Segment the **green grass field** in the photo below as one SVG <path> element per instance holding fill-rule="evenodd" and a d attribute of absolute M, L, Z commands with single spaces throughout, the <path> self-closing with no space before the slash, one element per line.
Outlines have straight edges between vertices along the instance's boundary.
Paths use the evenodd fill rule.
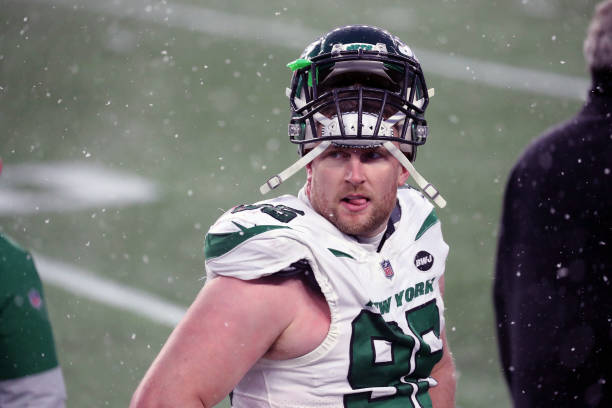
<path fill-rule="evenodd" d="M 441 191 L 450 204 L 438 212 L 450 250 L 446 276 L 447 332 L 460 374 L 457 399 L 460 408 L 510 407 L 498 360 L 491 297 L 492 274 L 502 195 L 507 173 L 524 147 L 544 129 L 572 115 L 581 105 L 580 98 L 559 96 L 558 91 L 577 78 L 587 82 L 581 46 L 595 1 L 578 0 L 354 1 L 209 0 L 96 2 L 92 0 L 0 0 L 0 154 L 6 166 L 0 180 L 0 200 L 10 200 L 7 190 L 25 191 L 42 198 L 38 212 L 0 211 L 0 230 L 36 253 L 127 287 L 137 289 L 187 308 L 203 283 L 203 237 L 208 227 L 227 207 L 261 200 L 257 189 L 268 177 L 295 161 L 296 152 L 286 136 L 288 112 L 284 89 L 289 83 L 289 71 L 286 67 L 316 35 L 343 24 L 371 24 L 388 28 L 426 56 L 437 55 L 442 59 L 421 58 L 428 85 L 436 90 L 427 114 L 431 137 L 421 150 L 415 166 Z M 47 282 L 45 286 L 60 358 L 66 378 L 70 407 L 126 407 L 135 387 L 172 330 L 170 326 L 101 301 L 57 283 Z M 16 170 L 21 164 L 50 165 L 73 163 L 141 177 L 156 185 L 157 197 L 149 202 L 121 203 L 106 201 L 63 210 L 46 206 L 55 180 L 51 177 L 39 183 L 19 181 Z M 484 81 L 483 62 L 501 64 L 500 83 L 513 76 L 511 68 L 533 69 L 555 78 L 549 92 Z M 291 194 L 301 186 L 303 177 L 296 177 L 278 190 Z M 474 62 L 454 72 L 446 67 L 464 59 Z"/>

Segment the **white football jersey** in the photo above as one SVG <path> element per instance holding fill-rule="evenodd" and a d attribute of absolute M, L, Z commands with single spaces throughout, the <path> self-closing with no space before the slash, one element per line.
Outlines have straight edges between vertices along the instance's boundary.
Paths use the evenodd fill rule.
<path fill-rule="evenodd" d="M 236 207 L 224 214 L 211 228 L 206 238 L 206 265 L 208 280 L 220 275 L 249 280 L 273 274 L 302 259 L 307 259 L 331 311 L 331 326 L 325 339 L 316 349 L 300 357 L 283 361 L 260 359 L 233 390 L 232 405 L 239 408 L 383 407 L 431 407 L 428 389 L 437 383 L 430 376 L 432 368 L 442 358 L 443 303 L 438 284 L 444 272 L 448 248 L 442 237 L 440 225 L 431 204 L 415 189 L 400 189 L 397 196 L 402 216 L 379 252 L 368 251 L 351 236 L 344 234 L 312 208 L 302 190 L 298 197 L 287 195 L 250 205 Z"/>

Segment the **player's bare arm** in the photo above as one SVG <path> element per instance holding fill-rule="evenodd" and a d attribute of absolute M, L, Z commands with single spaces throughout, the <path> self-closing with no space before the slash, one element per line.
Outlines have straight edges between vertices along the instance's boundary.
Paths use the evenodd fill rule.
<path fill-rule="evenodd" d="M 455 408 L 456 376 L 455 367 L 451 352 L 448 345 L 446 335 L 446 330 L 442 330 L 441 337 L 443 344 L 443 354 L 442 358 L 434 367 L 432 371 L 432 376 L 439 384 L 430 390 L 430 394 L 434 408 Z M 441 294 L 444 295 L 444 277 L 441 277 L 439 284 Z"/>
<path fill-rule="evenodd" d="M 434 367 L 431 375 L 439 384 L 431 389 L 430 390 L 430 395 L 434 408 L 455 408 L 455 399 L 456 383 L 455 368 L 451 353 L 447 343 L 445 331 L 441 333 L 441 337 L 443 344 L 443 357 Z"/>
<path fill-rule="evenodd" d="M 131 407 L 211 407 L 222 400 L 255 362 L 262 357 L 273 359 L 284 359 L 296 357 L 310 351 L 319 344 L 326 335 L 329 325 L 329 312 L 322 295 L 312 291 L 299 278 L 264 278 L 248 281 L 225 277 L 218 277 L 205 285 L 181 322 L 171 335 L 139 386 L 132 400 Z"/>

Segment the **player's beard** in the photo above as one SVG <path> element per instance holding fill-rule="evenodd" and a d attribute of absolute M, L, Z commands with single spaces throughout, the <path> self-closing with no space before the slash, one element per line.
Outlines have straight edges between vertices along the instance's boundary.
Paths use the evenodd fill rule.
<path fill-rule="evenodd" d="M 386 192 L 380 197 L 373 197 L 369 195 L 370 199 L 370 205 L 366 214 L 352 217 L 347 215 L 344 210 L 341 214 L 340 202 L 342 197 L 352 193 L 359 194 L 359 191 L 345 193 L 341 195 L 333 201 L 334 205 L 327 203 L 319 197 L 316 193 L 311 195 L 310 200 L 314 209 L 342 232 L 349 235 L 358 236 L 372 236 L 383 230 L 396 203 L 397 191 L 395 188 Z"/>

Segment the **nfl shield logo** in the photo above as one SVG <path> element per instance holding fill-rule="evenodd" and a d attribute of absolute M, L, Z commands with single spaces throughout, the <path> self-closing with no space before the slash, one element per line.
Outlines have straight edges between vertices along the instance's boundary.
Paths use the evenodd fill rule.
<path fill-rule="evenodd" d="M 394 276 L 394 272 L 392 268 L 391 264 L 389 260 L 385 260 L 381 262 L 381 266 L 385 275 L 386 278 L 390 279 Z"/>
<path fill-rule="evenodd" d="M 36 309 L 40 309 L 42 305 L 42 298 L 40 294 L 36 288 L 32 288 L 28 293 L 28 298 L 31 305 Z"/>

